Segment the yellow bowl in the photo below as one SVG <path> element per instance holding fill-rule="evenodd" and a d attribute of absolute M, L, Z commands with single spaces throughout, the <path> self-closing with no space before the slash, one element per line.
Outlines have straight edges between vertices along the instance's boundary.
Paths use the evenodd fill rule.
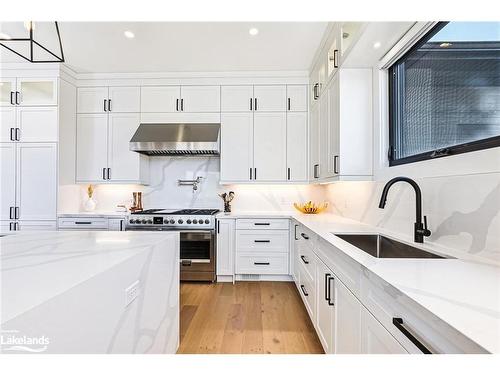
<path fill-rule="evenodd" d="M 294 203 L 294 207 L 299 211 L 306 214 L 317 214 L 321 212 L 327 208 L 328 206 L 328 202 L 325 202 L 317 204 L 310 201 L 304 204 Z"/>

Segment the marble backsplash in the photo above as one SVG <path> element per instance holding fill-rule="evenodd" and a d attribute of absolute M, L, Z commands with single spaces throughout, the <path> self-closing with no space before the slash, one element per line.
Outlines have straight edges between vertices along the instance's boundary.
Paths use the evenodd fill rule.
<path fill-rule="evenodd" d="M 427 216 L 429 228 L 432 232 L 432 236 L 424 240 L 445 247 L 464 252 L 477 257 L 500 264 L 500 173 L 481 174 L 416 179 L 422 190 L 423 200 L 423 214 Z M 384 182 L 340 182 L 326 186 L 326 199 L 331 202 L 330 212 L 372 225 L 379 226 L 396 233 L 412 236 L 415 219 L 415 193 L 410 185 L 403 183 L 394 184 L 389 193 L 385 209 L 379 209 L 378 206 Z"/>

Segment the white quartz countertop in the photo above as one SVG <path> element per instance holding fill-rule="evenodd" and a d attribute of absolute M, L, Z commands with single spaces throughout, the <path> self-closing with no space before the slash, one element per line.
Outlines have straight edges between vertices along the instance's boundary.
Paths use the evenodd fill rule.
<path fill-rule="evenodd" d="M 103 272 L 143 251 L 150 249 L 163 241 L 173 241 L 177 239 L 177 232 L 90 232 L 82 231 L 54 232 L 43 232 L 18 233 L 0 238 L 1 308 L 1 324 L 33 308 L 83 282 Z"/>
<path fill-rule="evenodd" d="M 494 353 L 500 353 L 500 266 L 482 263 L 472 258 L 465 258 L 463 253 L 459 254 L 452 249 L 446 249 L 428 243 L 416 246 L 441 255 L 456 257 L 460 255 L 461 259 L 381 259 L 373 257 L 336 236 L 332 233 L 379 233 L 413 245 L 412 239 L 352 220 L 330 214 L 308 215 L 302 214 L 296 212 L 236 212 L 228 214 L 220 213 L 217 218 L 251 218 L 272 217 L 293 218 L 342 251 L 371 272 L 390 284 L 436 316 L 488 351 Z"/>

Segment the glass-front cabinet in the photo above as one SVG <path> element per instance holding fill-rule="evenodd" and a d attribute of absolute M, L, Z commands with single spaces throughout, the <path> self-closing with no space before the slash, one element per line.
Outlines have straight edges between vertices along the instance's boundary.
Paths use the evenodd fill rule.
<path fill-rule="evenodd" d="M 16 78 L 0 78 L 0 106 L 8 106 L 15 105 L 16 80 Z"/>
<path fill-rule="evenodd" d="M 38 78 L 4 78 L 0 79 L 0 106 L 10 106 L 14 105 L 21 106 L 34 106 L 57 105 L 58 100 L 57 87 L 57 78 Z"/>

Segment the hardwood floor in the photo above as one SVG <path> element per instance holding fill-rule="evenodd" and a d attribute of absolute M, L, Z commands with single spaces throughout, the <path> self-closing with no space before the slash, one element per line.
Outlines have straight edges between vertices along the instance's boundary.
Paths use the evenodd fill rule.
<path fill-rule="evenodd" d="M 321 345 L 294 284 L 290 282 L 237 282 L 236 284 L 226 283 L 181 283 L 180 342 L 178 353 L 190 354 L 199 353 L 268 354 L 299 354 L 324 353 Z"/>

